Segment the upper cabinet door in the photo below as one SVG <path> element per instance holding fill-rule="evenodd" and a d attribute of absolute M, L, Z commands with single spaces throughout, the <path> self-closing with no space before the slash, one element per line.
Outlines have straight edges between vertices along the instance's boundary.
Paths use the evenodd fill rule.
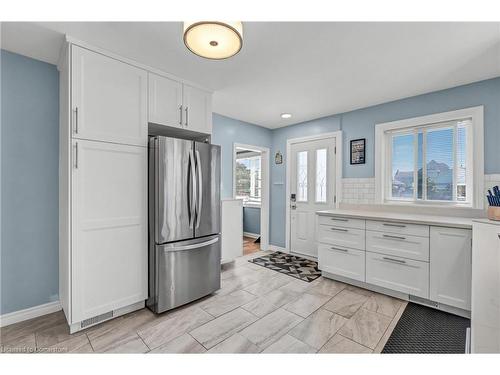
<path fill-rule="evenodd" d="M 188 85 L 184 85 L 183 94 L 183 120 L 184 128 L 194 131 L 210 134 L 212 133 L 212 94 L 208 92 Z"/>
<path fill-rule="evenodd" d="M 183 127 L 182 90 L 182 84 L 167 78 L 150 73 L 148 74 L 149 90 L 149 114 L 148 121 L 152 123 L 170 126 L 179 127 Z"/>
<path fill-rule="evenodd" d="M 72 46 L 72 137 L 76 138 L 112 142 L 125 144 L 146 146 L 148 133 L 147 120 L 147 72 L 128 64 L 82 48 L 77 46 Z"/>

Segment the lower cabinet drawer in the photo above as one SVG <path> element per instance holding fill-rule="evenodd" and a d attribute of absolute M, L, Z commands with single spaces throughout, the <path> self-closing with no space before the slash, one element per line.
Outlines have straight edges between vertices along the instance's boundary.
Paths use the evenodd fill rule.
<path fill-rule="evenodd" d="M 342 247 L 346 247 L 361 250 L 365 250 L 365 230 L 363 229 L 346 228 L 338 226 L 326 225 L 319 225 L 318 238 L 318 242 L 323 243 L 335 245 Z"/>
<path fill-rule="evenodd" d="M 366 250 L 369 251 L 379 253 L 428 262 L 429 260 L 429 238 L 399 234 L 395 234 L 380 232 L 370 231 L 366 230 Z"/>
<path fill-rule="evenodd" d="M 319 244 L 318 249 L 318 266 L 320 270 L 360 281 L 365 281 L 365 253 L 364 251 L 349 249 L 323 244 Z"/>
<path fill-rule="evenodd" d="M 378 286 L 425 298 L 429 298 L 429 263 L 374 253 L 366 252 L 366 282 Z"/>

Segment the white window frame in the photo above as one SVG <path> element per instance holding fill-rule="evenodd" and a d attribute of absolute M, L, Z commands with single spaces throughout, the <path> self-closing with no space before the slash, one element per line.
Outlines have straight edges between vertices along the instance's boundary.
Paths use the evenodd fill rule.
<path fill-rule="evenodd" d="M 375 129 L 375 195 L 377 203 L 381 204 L 404 205 L 414 206 L 451 207 L 482 209 L 484 205 L 484 106 L 467 108 L 390 122 L 376 124 Z M 472 140 L 467 147 L 467 154 L 468 160 L 472 155 L 472 179 L 472 183 L 469 202 L 462 202 L 424 201 L 387 199 L 389 186 L 389 180 L 387 176 L 391 174 L 392 166 L 388 164 L 390 160 L 391 144 L 388 144 L 387 131 L 411 131 L 411 128 L 420 127 L 433 124 L 445 123 L 460 120 L 466 118 L 471 118 L 471 135 L 467 138 Z M 417 153 L 416 146 L 414 152 Z"/>

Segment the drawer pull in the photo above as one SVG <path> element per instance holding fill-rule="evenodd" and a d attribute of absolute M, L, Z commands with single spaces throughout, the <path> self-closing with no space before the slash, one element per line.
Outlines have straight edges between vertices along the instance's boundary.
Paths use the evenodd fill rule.
<path fill-rule="evenodd" d="M 391 258 L 388 257 L 384 257 L 381 259 L 394 262 L 402 264 L 405 264 L 406 262 L 407 261 Z"/>
<path fill-rule="evenodd" d="M 401 228 L 405 228 L 406 226 L 407 225 L 397 224 L 383 223 L 384 226 L 395 227 Z"/>
<path fill-rule="evenodd" d="M 348 232 L 348 231 L 347 229 L 335 228 L 329 228 L 334 231 Z"/>
<path fill-rule="evenodd" d="M 346 222 L 350 221 L 348 219 L 336 218 L 331 218 L 332 221 L 337 221 Z"/>
<path fill-rule="evenodd" d="M 404 240 L 407 238 L 399 236 L 395 236 L 391 235 L 383 234 L 383 237 L 393 239 Z"/>
<path fill-rule="evenodd" d="M 347 253 L 348 253 L 348 250 L 347 249 L 343 249 L 334 247 L 331 247 L 332 250 L 341 251 Z"/>

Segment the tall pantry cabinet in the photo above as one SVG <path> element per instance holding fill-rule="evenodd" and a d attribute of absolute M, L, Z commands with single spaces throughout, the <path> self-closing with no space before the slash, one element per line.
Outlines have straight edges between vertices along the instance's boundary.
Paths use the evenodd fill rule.
<path fill-rule="evenodd" d="M 68 44 L 63 51 L 59 65 L 60 75 L 60 168 L 59 196 L 60 225 L 59 252 L 60 261 L 59 278 L 60 300 L 72 333 L 102 321 L 142 307 L 147 296 L 147 198 L 148 76 L 147 71 L 76 45 Z"/>

